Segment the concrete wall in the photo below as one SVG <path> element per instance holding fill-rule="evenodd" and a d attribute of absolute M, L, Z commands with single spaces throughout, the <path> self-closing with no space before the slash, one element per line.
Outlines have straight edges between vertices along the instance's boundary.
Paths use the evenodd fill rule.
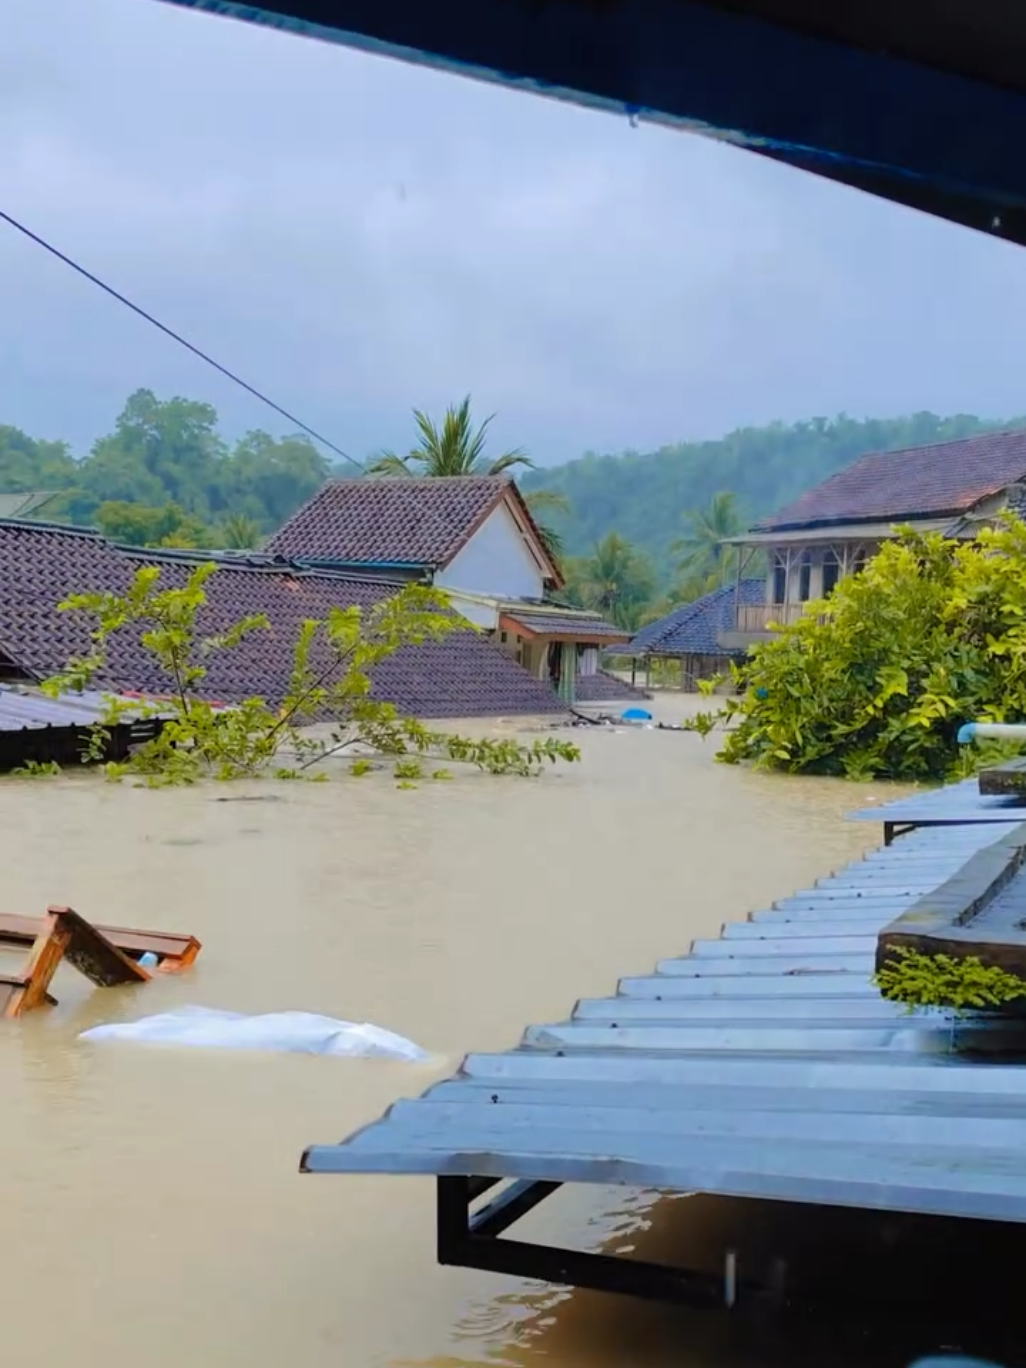
<path fill-rule="evenodd" d="M 434 578 L 439 587 L 510 598 L 542 598 L 544 589 L 544 573 L 508 508 L 502 503 L 490 515 L 448 566 Z"/>

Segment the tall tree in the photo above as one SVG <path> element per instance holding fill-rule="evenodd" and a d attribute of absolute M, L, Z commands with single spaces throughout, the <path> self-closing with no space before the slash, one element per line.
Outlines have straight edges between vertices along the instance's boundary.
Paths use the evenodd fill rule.
<path fill-rule="evenodd" d="M 652 568 L 646 557 L 617 533 L 612 532 L 596 543 L 590 556 L 567 566 L 568 590 L 582 606 L 603 612 L 625 630 L 635 630 L 653 593 L 655 578 Z"/>
<path fill-rule="evenodd" d="M 256 549 L 260 543 L 260 532 L 256 523 L 244 514 L 236 513 L 226 518 L 221 526 L 218 540 L 225 549 Z"/>
<path fill-rule="evenodd" d="M 676 570 L 686 583 L 703 585 L 701 592 L 707 592 L 725 582 L 737 565 L 737 548 L 726 544 L 727 539 L 740 535 L 743 530 L 743 522 L 735 493 L 727 491 L 717 492 L 705 508 L 690 511 L 685 517 L 686 533 L 671 545 L 670 550 L 677 560 Z"/>
<path fill-rule="evenodd" d="M 525 500 L 546 549 L 553 560 L 560 566 L 564 557 L 564 541 L 561 533 L 552 523 L 551 518 L 553 514 L 567 516 L 571 513 L 569 501 L 564 494 L 558 491 L 542 489 L 525 494 Z"/>
<path fill-rule="evenodd" d="M 486 419 L 476 428 L 472 421 L 469 395 L 457 406 L 448 406 L 440 428 L 422 411 L 414 409 L 414 418 L 419 434 L 417 445 L 403 458 L 392 452 L 383 452 L 368 467 L 368 475 L 420 475 L 432 477 L 458 477 L 502 474 L 516 466 L 532 467 L 533 463 L 522 449 L 513 449 L 495 458 L 485 458 L 484 451 L 488 429 L 495 415 Z"/>

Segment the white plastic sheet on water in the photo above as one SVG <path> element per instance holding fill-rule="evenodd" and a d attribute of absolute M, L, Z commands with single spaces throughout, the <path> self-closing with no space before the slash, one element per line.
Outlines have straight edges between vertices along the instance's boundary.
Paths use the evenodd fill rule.
<path fill-rule="evenodd" d="M 197 1047 L 295 1052 L 350 1058 L 380 1058 L 408 1062 L 426 1061 L 428 1055 L 412 1042 L 388 1030 L 368 1023 L 354 1023 L 305 1012 L 286 1012 L 249 1016 L 232 1012 L 189 1006 L 132 1022 L 101 1025 L 82 1032 L 79 1039 L 91 1041 L 109 1040 Z"/>

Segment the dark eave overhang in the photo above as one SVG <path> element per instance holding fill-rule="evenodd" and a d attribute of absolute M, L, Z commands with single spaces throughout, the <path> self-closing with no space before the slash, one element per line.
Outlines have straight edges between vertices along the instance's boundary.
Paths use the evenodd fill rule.
<path fill-rule="evenodd" d="M 169 0 L 174 3 L 255 22 L 706 135 L 888 199 L 1017 242 L 1026 243 L 1026 64 L 1026 6 L 1011 0 L 863 0 L 859 3 L 825 4 L 820 0 L 713 0 L 705 5 L 678 0 L 286 0 Z"/>

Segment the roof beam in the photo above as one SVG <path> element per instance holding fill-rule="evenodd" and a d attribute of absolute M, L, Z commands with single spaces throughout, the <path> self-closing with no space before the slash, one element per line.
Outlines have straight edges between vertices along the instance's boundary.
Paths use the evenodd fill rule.
<path fill-rule="evenodd" d="M 979 6 L 950 0 L 939 19 L 936 5 L 921 18 L 923 62 L 887 55 L 880 35 L 900 34 L 892 48 L 909 53 L 916 0 L 892 0 L 888 6 L 871 5 L 861 33 L 849 14 L 839 39 L 798 30 L 811 22 L 800 0 L 719 0 L 717 5 L 674 0 L 431 0 L 264 0 L 259 6 L 232 0 L 168 0 L 386 55 L 706 135 L 953 221 L 1021 243 L 1026 242 L 1026 167 L 1018 153 L 1026 134 L 1026 91 L 996 84 L 1008 63 L 976 53 L 966 69 L 994 73 L 993 81 L 969 78 L 950 69 L 960 30 L 977 39 Z M 819 7 L 819 29 L 840 25 L 848 7 Z M 778 23 L 742 12 L 755 6 Z M 1002 19 L 991 2 L 985 22 Z M 937 33 L 947 34 L 948 43 L 938 48 Z M 937 66 L 939 51 L 949 69 Z"/>

